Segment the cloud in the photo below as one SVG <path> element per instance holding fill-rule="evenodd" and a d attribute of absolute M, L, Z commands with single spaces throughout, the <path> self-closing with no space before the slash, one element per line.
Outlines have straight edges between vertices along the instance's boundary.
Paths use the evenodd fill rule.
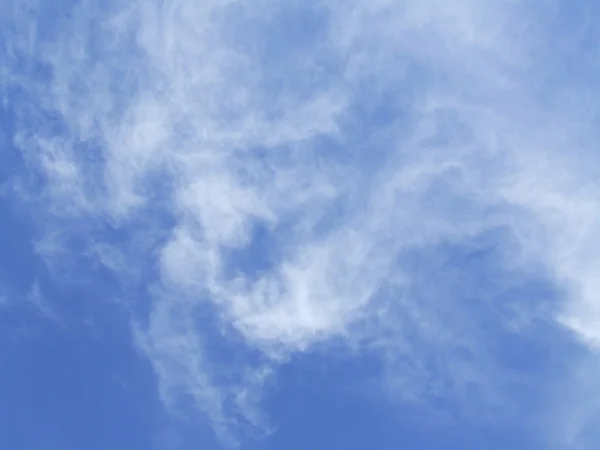
<path fill-rule="evenodd" d="M 162 397 L 169 406 L 186 396 L 225 436 L 232 421 L 260 425 L 263 420 L 255 407 L 271 373 L 291 355 L 340 338 L 382 354 L 396 383 L 412 387 L 405 397 L 427 397 L 416 385 L 430 369 L 421 360 L 434 347 L 473 354 L 460 369 L 440 361 L 435 367 L 456 385 L 469 382 L 494 392 L 500 382 L 476 332 L 462 326 L 473 305 L 459 301 L 461 291 L 451 283 L 432 292 L 405 255 L 428 254 L 435 262 L 443 245 L 467 246 L 494 230 L 504 230 L 499 246 L 509 248 L 496 264 L 515 273 L 536 273 L 567 292 L 560 306 L 512 306 L 496 317 L 501 328 L 523 333 L 517 322 L 553 316 L 592 345 L 596 345 L 598 189 L 590 163 L 595 161 L 591 118 L 544 99 L 573 96 L 561 85 L 542 92 L 534 87 L 551 81 L 543 69 L 557 63 L 539 47 L 549 35 L 549 25 L 532 26 L 542 14 L 526 1 L 342 2 L 200 2 L 172 1 L 73 3 L 50 24 L 47 6 L 22 2 L 11 13 L 18 30 L 4 32 L 4 55 L 13 61 L 2 86 L 17 107 L 21 126 L 14 139 L 30 169 L 44 181 L 28 199 L 40 209 L 40 252 L 48 259 L 69 252 L 67 243 L 76 235 L 90 255 L 122 278 L 148 287 L 148 298 L 140 298 L 134 312 L 135 337 L 157 372 Z M 507 289 L 506 279 L 486 294 L 490 299 Z M 26 32 L 24 26 L 33 16 L 35 24 Z M 214 354 L 224 344 L 223 356 Z"/>

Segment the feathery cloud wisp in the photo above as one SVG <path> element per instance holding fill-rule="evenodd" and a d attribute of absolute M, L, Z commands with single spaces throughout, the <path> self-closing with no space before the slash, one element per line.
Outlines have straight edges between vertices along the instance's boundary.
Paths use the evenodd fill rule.
<path fill-rule="evenodd" d="M 175 1 L 75 3 L 51 25 L 37 21 L 52 8 L 33 2 L 21 2 L 9 12 L 19 32 L 4 31 L 5 52 L 15 64 L 2 72 L 6 95 L 20 98 L 22 125 L 14 138 L 26 162 L 43 180 L 43 189 L 29 200 L 43 209 L 40 251 L 48 258 L 65 258 L 62 244 L 77 235 L 87 252 L 130 283 L 150 283 L 149 295 L 135 305 L 136 337 L 155 367 L 166 405 L 188 397 L 223 432 L 237 416 L 255 426 L 262 420 L 253 404 L 268 375 L 292 354 L 338 338 L 365 343 L 391 361 L 401 358 L 418 361 L 424 346 L 466 350 L 485 360 L 485 346 L 477 343 L 476 333 L 460 327 L 469 310 L 455 291 L 433 294 L 419 283 L 417 269 L 402 261 L 406 255 L 446 245 L 467 245 L 495 230 L 505 230 L 512 253 L 498 263 L 515 271 L 539 271 L 568 292 L 558 310 L 549 302 L 530 314 L 553 315 L 589 343 L 597 342 L 598 186 L 589 162 L 595 161 L 591 118 L 584 113 L 554 105 L 539 86 L 552 81 L 544 69 L 557 63 L 540 47 L 551 32 L 550 26 L 532 26 L 540 13 L 527 1 L 341 2 L 199 2 Z M 441 368 L 457 382 L 495 383 L 474 362 L 469 369 Z M 514 327 L 517 304 L 499 319 L 503 328 Z M 557 86 L 551 95 L 568 99 L 577 94 Z M 451 321 L 440 320 L 445 309 L 455 309 Z M 439 297 L 450 298 L 445 306 L 436 303 Z M 406 368 L 396 377 L 411 378 Z"/>

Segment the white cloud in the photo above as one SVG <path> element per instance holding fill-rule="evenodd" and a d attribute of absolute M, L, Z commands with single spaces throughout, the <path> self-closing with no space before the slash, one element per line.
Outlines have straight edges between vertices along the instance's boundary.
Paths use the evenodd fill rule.
<path fill-rule="evenodd" d="M 537 50 L 545 31 L 526 26 L 536 18 L 527 2 L 493 1 L 443 2 L 339 2 L 331 0 L 302 6 L 265 1 L 241 2 L 146 1 L 122 5 L 116 2 L 104 11 L 82 2 L 49 41 L 30 42 L 24 34 L 13 37 L 12 47 L 49 67 L 49 85 L 34 85 L 18 72 L 10 77 L 29 89 L 42 111 L 26 121 L 17 141 L 29 161 L 46 179 L 43 205 L 59 216 L 63 230 L 70 218 L 106 222 L 148 242 L 123 255 L 101 236 L 86 236 L 99 259 L 115 270 L 151 258 L 159 273 L 149 315 L 135 334 L 154 365 L 166 403 L 184 393 L 220 428 L 236 413 L 255 423 L 250 403 L 235 403 L 263 383 L 271 363 L 334 337 L 368 336 L 386 347 L 385 355 L 401 353 L 418 362 L 420 349 L 381 338 L 379 313 L 386 309 L 418 329 L 424 345 L 474 348 L 481 360 L 484 349 L 462 341 L 476 338 L 437 317 L 434 305 L 381 294 L 392 287 L 406 296 L 413 275 L 397 262 L 404 252 L 445 242 L 466 242 L 493 226 L 507 226 L 521 243 L 510 265 L 525 268 L 532 263 L 543 265 L 570 292 L 559 319 L 590 342 L 597 343 L 598 289 L 598 187 L 589 168 L 594 149 L 579 137 L 592 127 L 570 111 L 542 104 L 532 86 L 544 80 L 544 56 Z M 223 382 L 219 375 L 227 363 L 211 360 L 199 316 L 205 313 L 222 325 L 221 339 L 241 338 L 248 348 L 262 352 L 258 373 L 250 362 L 242 371 L 245 375 Z M 256 276 L 233 271 L 226 256 L 251 244 L 256 226 L 266 226 L 274 253 L 271 265 Z M 303 14 L 315 29 L 297 38 L 277 28 L 285 16 L 291 21 Z M 375 110 L 360 118 L 365 105 L 393 108 L 399 117 L 385 124 Z M 49 128 L 46 114 L 60 115 L 61 133 Z M 140 219 L 147 216 L 165 217 L 169 227 Z M 463 377 L 471 369 L 446 369 L 451 377 Z M 279 45 L 298 58 L 276 54 Z"/>

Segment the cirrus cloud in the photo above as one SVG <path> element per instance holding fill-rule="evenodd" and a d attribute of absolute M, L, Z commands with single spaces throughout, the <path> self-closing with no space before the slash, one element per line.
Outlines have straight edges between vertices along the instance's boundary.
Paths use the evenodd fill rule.
<path fill-rule="evenodd" d="M 170 1 L 75 3 L 55 11 L 41 3 L 20 1 L 8 13 L 16 27 L 3 33 L 4 52 L 13 64 L 2 71 L 3 89 L 21 121 L 13 139 L 29 169 L 43 181 L 15 180 L 20 196 L 36 208 L 40 226 L 39 252 L 50 261 L 69 259 L 71 240 L 128 286 L 143 286 L 147 294 L 134 299 L 131 306 L 136 342 L 155 367 L 164 403 L 172 407 L 187 401 L 206 415 L 223 439 L 238 425 L 267 426 L 258 406 L 261 388 L 289 357 L 339 339 L 380 355 L 390 378 L 405 398 L 425 401 L 430 394 L 454 396 L 466 404 L 474 401 L 465 385 L 477 386 L 485 404 L 500 402 L 504 382 L 472 310 L 492 308 L 499 328 L 523 337 L 529 321 L 555 319 L 591 346 L 597 345 L 598 193 L 592 114 L 562 105 L 578 101 L 586 89 L 556 82 L 545 69 L 561 63 L 540 44 L 551 38 L 554 17 L 526 1 L 419 2 L 415 1 L 340 2 L 333 0 L 310 2 Z M 493 298 L 511 288 L 508 275 L 470 303 L 452 282 L 429 287 L 426 279 L 451 269 L 436 264 L 445 246 L 504 247 L 496 264 L 512 276 L 534 273 L 565 293 L 558 302 L 544 298 L 526 304 L 494 305 Z M 426 387 L 432 376 L 425 357 L 434 349 L 470 356 L 449 362 L 435 357 L 435 373 L 451 387 Z M 413 262 L 415 253 L 428 261 L 426 276 Z M 54 25 L 42 24 L 42 16 L 59 12 Z M 456 267 L 455 280 L 467 279 Z"/>

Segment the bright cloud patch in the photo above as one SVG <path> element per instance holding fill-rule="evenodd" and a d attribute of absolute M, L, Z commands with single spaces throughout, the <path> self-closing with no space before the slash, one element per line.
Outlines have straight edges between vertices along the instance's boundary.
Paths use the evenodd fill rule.
<path fill-rule="evenodd" d="M 596 31 L 578 27 L 577 7 L 557 4 L 547 10 L 529 1 L 269 1 L 104 1 L 56 2 L 17 1 L 0 7 L 3 68 L 0 72 L 5 108 L 12 113 L 11 139 L 24 166 L 8 175 L 3 192 L 26 205 L 38 227 L 35 249 L 63 281 L 85 278 L 92 270 L 105 270 L 119 285 L 130 316 L 135 343 L 154 366 L 163 403 L 174 412 L 191 407 L 210 422 L 224 444 L 236 441 L 244 429 L 268 431 L 272 419 L 260 400 L 281 369 L 296 357 L 314 352 L 376 355 L 380 385 L 398 400 L 432 412 L 448 401 L 462 414 L 482 418 L 492 408 L 497 416 L 511 416 L 519 402 L 508 393 L 509 386 L 530 384 L 536 370 L 513 360 L 494 345 L 499 336 L 540 354 L 548 351 L 550 327 L 563 326 L 593 348 L 599 343 L 600 291 L 600 192 L 593 84 L 564 68 L 568 52 L 584 51 L 586 40 L 598 40 Z M 577 424 L 568 423 L 550 439 L 577 440 Z M 559 421 L 562 399 L 553 399 L 553 420 Z M 0 293 L 0 308 L 9 301 Z"/>

